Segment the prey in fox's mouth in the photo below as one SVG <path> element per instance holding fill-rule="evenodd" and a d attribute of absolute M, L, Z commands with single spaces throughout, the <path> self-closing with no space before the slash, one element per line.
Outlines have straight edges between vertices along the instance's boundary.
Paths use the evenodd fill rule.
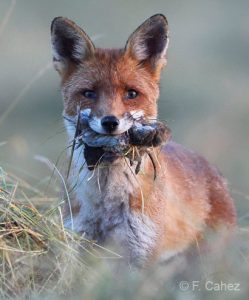
<path fill-rule="evenodd" d="M 91 125 L 92 119 L 90 116 L 90 109 L 80 110 L 78 109 L 77 119 L 69 119 L 68 117 L 64 116 L 66 120 L 75 124 L 75 133 L 72 151 L 72 156 L 74 150 L 84 145 L 84 156 L 89 170 L 93 170 L 98 165 L 108 165 L 120 158 L 128 158 L 131 165 L 136 161 L 137 163 L 136 173 L 139 173 L 139 167 L 142 157 L 146 152 L 153 161 L 153 157 L 149 151 L 150 148 L 159 146 L 166 143 L 170 137 L 170 129 L 163 123 L 158 121 L 156 122 L 149 122 L 144 119 L 140 113 L 137 113 L 129 116 L 130 124 L 126 131 L 119 134 L 103 133 L 95 131 Z M 109 120 L 110 124 L 113 120 Z"/>

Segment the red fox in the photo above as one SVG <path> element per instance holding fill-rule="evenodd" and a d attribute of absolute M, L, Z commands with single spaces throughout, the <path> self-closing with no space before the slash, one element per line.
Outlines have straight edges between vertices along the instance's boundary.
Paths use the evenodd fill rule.
<path fill-rule="evenodd" d="M 189 248 L 196 240 L 200 240 L 207 229 L 216 229 L 222 225 L 232 229 L 236 223 L 236 215 L 233 201 L 229 194 L 225 181 L 218 171 L 202 157 L 169 139 L 166 144 L 153 143 L 153 151 L 156 158 L 154 162 L 148 154 L 142 155 L 141 161 L 130 165 L 127 158 L 114 154 L 112 160 L 103 150 L 99 154 L 100 148 L 81 143 L 74 152 L 71 171 L 67 183 L 72 187 L 77 177 L 77 183 L 70 203 L 65 204 L 64 214 L 65 226 L 70 228 L 101 244 L 114 240 L 124 251 L 124 255 L 129 262 L 140 265 L 156 261 L 162 257 L 167 259 Z M 139 120 L 145 120 L 149 124 L 157 121 L 160 74 L 167 61 L 168 35 L 168 23 L 165 15 L 157 14 L 148 19 L 134 31 L 122 49 L 97 49 L 87 34 L 71 20 L 60 16 L 53 20 L 51 27 L 51 37 L 54 66 L 61 78 L 61 88 L 64 101 L 64 119 L 71 143 L 77 138 L 77 124 L 83 116 L 87 119 L 89 129 L 96 133 L 96 137 L 117 137 L 127 133 L 134 124 L 139 124 Z M 100 163 L 90 168 L 89 159 Z M 99 159 L 105 157 L 104 162 Z"/>

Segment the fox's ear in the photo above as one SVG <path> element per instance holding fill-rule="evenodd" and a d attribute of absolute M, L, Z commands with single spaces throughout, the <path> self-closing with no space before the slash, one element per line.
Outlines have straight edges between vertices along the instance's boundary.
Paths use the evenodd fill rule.
<path fill-rule="evenodd" d="M 128 54 L 132 56 L 140 62 L 147 61 L 151 63 L 153 67 L 157 67 L 159 65 L 163 66 L 166 62 L 166 54 L 169 40 L 168 35 L 168 24 L 167 20 L 165 16 L 161 14 L 157 14 L 148 19 L 137 28 L 129 38 L 126 45 L 125 50 Z"/>
<path fill-rule="evenodd" d="M 55 69 L 62 75 L 72 64 L 77 64 L 85 58 L 93 54 L 95 49 L 94 45 L 86 33 L 78 26 L 72 21 L 66 18 L 62 17 L 57 17 L 52 21 L 51 28 L 51 39 L 53 54 L 53 60 Z"/>

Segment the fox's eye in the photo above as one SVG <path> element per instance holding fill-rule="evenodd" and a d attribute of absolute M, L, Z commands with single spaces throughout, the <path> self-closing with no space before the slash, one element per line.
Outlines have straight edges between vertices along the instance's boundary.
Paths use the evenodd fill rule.
<path fill-rule="evenodd" d="M 89 99 L 96 99 L 97 97 L 97 95 L 95 91 L 93 90 L 84 90 L 82 93 L 83 96 Z"/>
<path fill-rule="evenodd" d="M 126 99 L 134 99 L 138 96 L 138 92 L 135 90 L 131 89 L 127 91 L 126 95 Z"/>

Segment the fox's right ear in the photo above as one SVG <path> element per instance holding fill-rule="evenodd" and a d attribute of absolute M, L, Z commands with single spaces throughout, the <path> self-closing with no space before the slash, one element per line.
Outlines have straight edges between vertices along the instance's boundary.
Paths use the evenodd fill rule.
<path fill-rule="evenodd" d="M 66 18 L 62 17 L 57 17 L 52 21 L 51 28 L 51 39 L 53 54 L 53 60 L 55 69 L 62 75 L 69 69 L 71 65 L 76 65 L 80 63 L 84 59 L 89 56 L 93 54 L 95 49 L 94 45 L 86 33 L 78 26 L 72 21 Z"/>
<path fill-rule="evenodd" d="M 162 66 L 166 64 L 166 54 L 168 46 L 169 40 L 168 22 L 165 16 L 161 14 L 156 14 L 148 19 L 137 28 L 129 38 L 126 44 L 125 50 L 128 54 L 136 59 L 139 63 L 147 62 L 152 66 L 150 67 L 160 70 Z"/>

